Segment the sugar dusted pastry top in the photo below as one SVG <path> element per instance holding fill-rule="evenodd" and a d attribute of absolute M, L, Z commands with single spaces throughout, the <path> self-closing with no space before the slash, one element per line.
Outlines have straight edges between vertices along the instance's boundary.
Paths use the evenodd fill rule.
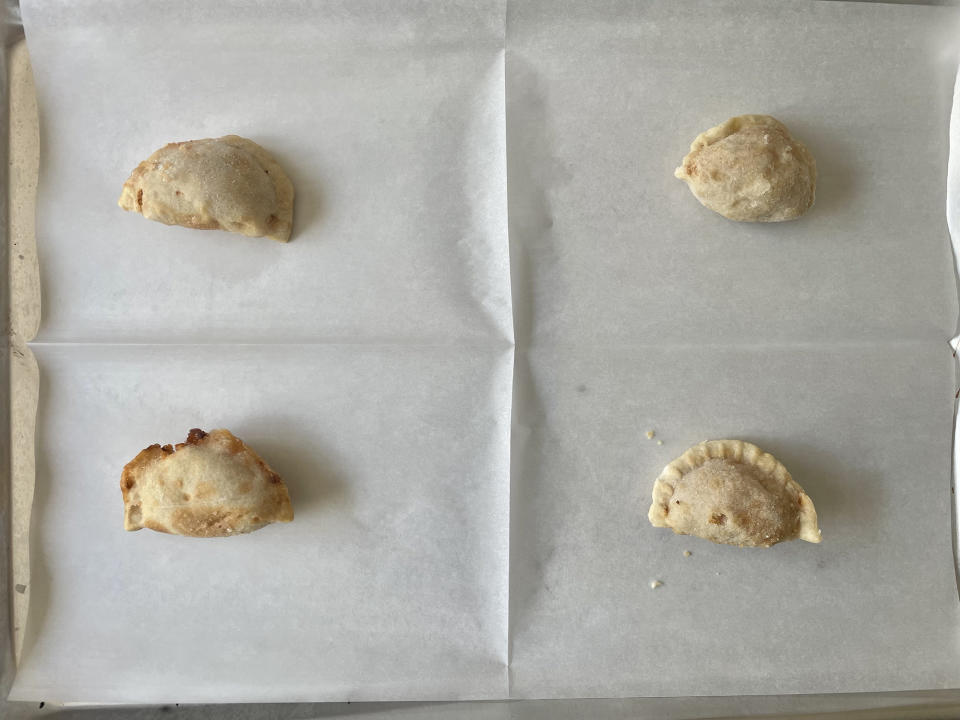
<path fill-rule="evenodd" d="M 716 440 L 698 444 L 667 465 L 655 483 L 649 519 L 654 526 L 671 528 L 678 534 L 694 535 L 718 543 L 742 546 L 767 547 L 786 540 L 800 539 L 819 544 L 821 536 L 813 503 L 778 460 L 755 445 L 738 440 Z"/>
<path fill-rule="evenodd" d="M 214 430 L 208 433 L 193 428 L 185 441 L 174 446 L 154 444 L 142 451 L 124 467 L 120 481 L 125 510 L 124 526 L 126 530 L 152 529 L 161 532 L 198 537 L 226 536 L 254 531 L 272 522 L 290 522 L 294 517 L 287 489 L 280 477 L 252 450 L 226 429 Z"/>
<path fill-rule="evenodd" d="M 280 166 L 262 147 L 247 139 L 232 134 L 221 138 L 172 143 L 158 150 L 136 168 L 124 184 L 118 205 L 126 210 L 140 213 L 146 218 L 167 224 L 200 229 L 221 229 L 256 237 L 263 236 L 286 242 L 291 234 L 294 193 L 293 185 Z"/>
<path fill-rule="evenodd" d="M 732 220 L 754 222 L 774 222 L 794 219 L 806 212 L 814 203 L 816 179 L 816 165 L 813 157 L 805 146 L 791 136 L 785 125 L 769 115 L 741 115 L 702 133 L 695 140 L 674 176 L 685 181 L 696 198 L 706 207 Z"/>

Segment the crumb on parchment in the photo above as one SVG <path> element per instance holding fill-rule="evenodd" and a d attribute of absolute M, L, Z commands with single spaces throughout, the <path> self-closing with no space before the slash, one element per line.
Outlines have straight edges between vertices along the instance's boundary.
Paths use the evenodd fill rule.
<path fill-rule="evenodd" d="M 646 435 L 647 439 L 653 439 L 655 436 L 655 431 L 651 429 L 646 432 Z"/>
<path fill-rule="evenodd" d="M 654 580 L 650 582 L 650 587 L 651 589 L 655 589 L 662 586 L 664 584 L 659 580 Z"/>
<path fill-rule="evenodd" d="M 658 446 L 662 446 L 664 444 L 662 440 L 657 440 L 657 444 Z"/>
<path fill-rule="evenodd" d="M 684 557 L 689 557 L 692 555 L 691 551 L 687 550 L 684 550 L 683 553 Z"/>

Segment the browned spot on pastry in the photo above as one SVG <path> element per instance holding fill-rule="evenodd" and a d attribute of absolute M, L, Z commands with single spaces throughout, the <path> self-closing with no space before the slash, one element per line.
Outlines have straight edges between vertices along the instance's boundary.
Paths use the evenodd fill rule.
<path fill-rule="evenodd" d="M 260 517 L 258 516 L 254 516 L 250 519 L 254 522 L 260 522 Z"/>
<path fill-rule="evenodd" d="M 143 209 L 143 190 L 142 188 L 137 191 L 137 203 L 138 211 L 142 213 Z"/>
<path fill-rule="evenodd" d="M 161 447 L 160 446 L 161 451 L 167 454 L 171 454 L 174 452 L 174 448 L 170 444 L 166 444 Z"/>
<path fill-rule="evenodd" d="M 176 189 L 175 194 L 178 197 L 182 197 L 183 195 L 183 193 L 181 191 L 177 190 Z"/>
<path fill-rule="evenodd" d="M 273 484 L 282 484 L 282 480 L 277 473 L 271 471 L 269 474 L 269 482 Z"/>
<path fill-rule="evenodd" d="M 775 530 L 771 530 L 768 526 L 758 520 L 755 509 L 754 511 L 748 506 L 747 511 L 734 514 L 734 523 L 752 536 L 759 537 L 769 538 L 772 533 L 779 534 L 779 529 Z"/>
<path fill-rule="evenodd" d="M 725 524 L 727 519 L 726 515 L 722 513 L 715 513 L 711 515 L 709 522 L 713 524 L 720 525 Z"/>
<path fill-rule="evenodd" d="M 136 486 L 135 485 L 135 480 L 131 477 L 127 477 L 124 481 L 125 486 L 127 490 L 131 489 Z"/>
<path fill-rule="evenodd" d="M 202 440 L 209 435 L 201 429 L 197 428 L 192 428 L 189 432 L 185 442 L 187 445 L 198 444 Z"/>

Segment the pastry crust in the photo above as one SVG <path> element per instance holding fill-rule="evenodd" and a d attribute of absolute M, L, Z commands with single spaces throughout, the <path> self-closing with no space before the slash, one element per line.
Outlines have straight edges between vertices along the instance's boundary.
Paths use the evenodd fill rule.
<path fill-rule="evenodd" d="M 739 440 L 714 440 L 698 444 L 666 466 L 654 484 L 653 499 L 648 516 L 652 526 L 672 528 L 676 534 L 695 535 L 717 543 L 756 547 L 768 547 L 785 540 L 800 539 L 815 543 L 822 542 L 813 502 L 778 460 L 755 445 Z"/>
<path fill-rule="evenodd" d="M 294 191 L 292 183 L 277 162 L 260 145 L 239 136 L 229 135 L 221 138 L 172 143 L 155 152 L 135 169 L 124 184 L 118 205 L 125 210 L 141 213 L 146 218 L 167 224 L 199 229 L 221 229 L 255 237 L 263 236 L 283 242 L 289 241 L 292 225 Z"/>
<path fill-rule="evenodd" d="M 208 434 L 199 429 L 191 429 L 185 442 L 174 446 L 154 444 L 142 451 L 124 467 L 121 478 L 121 488 L 125 509 L 124 528 L 133 532 L 144 527 L 161 532 L 198 537 L 228 536 L 254 531 L 270 523 L 293 521 L 293 512 L 287 489 L 281 478 L 252 450 L 226 429 L 214 430 Z"/>
<path fill-rule="evenodd" d="M 805 146 L 791 136 L 786 126 L 769 115 L 742 115 L 731 119 L 699 135 L 693 142 L 689 152 L 675 172 L 676 177 L 685 181 L 693 194 L 703 205 L 732 220 L 751 222 L 774 222 L 795 219 L 807 211 L 815 202 L 816 166 L 814 158 Z"/>

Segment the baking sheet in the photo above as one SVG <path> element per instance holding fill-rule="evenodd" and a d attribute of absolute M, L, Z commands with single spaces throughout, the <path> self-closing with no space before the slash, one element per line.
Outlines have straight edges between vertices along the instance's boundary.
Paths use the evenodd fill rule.
<path fill-rule="evenodd" d="M 956 322 L 956 291 L 942 211 L 953 11 L 835 3 L 445 4 L 330 3 L 272 8 L 239 2 L 211 8 L 58 3 L 24 8 L 40 93 L 44 148 L 39 223 L 45 314 L 36 350 L 42 373 L 31 625 L 13 697 L 105 702 L 303 699 L 381 699 L 817 692 L 957 686 L 958 620 L 950 559 L 949 448 L 954 376 L 946 342 Z M 109 515 L 119 466 L 144 445 L 204 423 L 232 426 L 289 476 L 298 522 L 201 549 L 187 539 L 123 534 Z M 764 554 L 695 545 L 644 524 L 650 484 L 664 462 L 691 443 L 721 433 L 767 443 L 808 487 L 824 520 L 825 545 L 784 545 Z M 230 132 L 259 139 L 288 166 L 299 191 L 294 241 L 288 246 L 153 225 L 113 207 L 120 182 L 138 160 L 167 140 Z M 775 226 L 731 225 L 702 209 L 670 174 L 695 133 L 737 112 L 773 112 L 808 143 L 820 162 L 819 205 L 803 221 Z M 388 520 L 388 539 L 351 528 L 337 501 L 297 502 L 321 478 L 309 447 L 332 448 L 357 512 Z M 103 528 L 68 514 L 78 505 L 105 517 Z M 516 392 L 511 394 L 512 324 L 517 327 Z M 91 551 L 128 558 L 121 564 L 90 563 Z M 248 583 L 248 572 L 265 573 L 274 584 Z M 393 545 L 411 535 L 416 543 L 408 555 Z M 183 567 L 184 546 L 205 556 Z M 91 600 L 85 609 L 67 600 L 69 592 Z M 642 437 L 656 427 L 664 447 Z M 130 592 L 144 604 L 118 607 Z M 503 418 L 513 410 L 511 442 Z"/>

